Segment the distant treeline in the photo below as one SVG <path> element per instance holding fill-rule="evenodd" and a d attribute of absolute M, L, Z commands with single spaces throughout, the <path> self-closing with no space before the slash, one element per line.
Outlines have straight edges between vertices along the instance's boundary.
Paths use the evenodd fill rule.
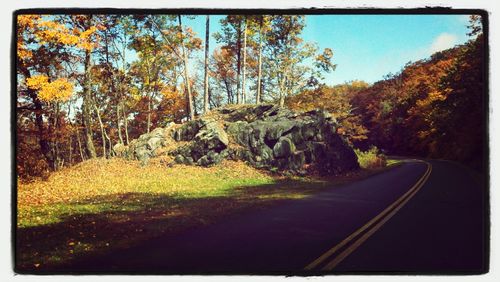
<path fill-rule="evenodd" d="M 371 85 L 358 81 L 332 87 L 324 86 L 311 91 L 304 92 L 287 100 L 291 108 L 307 109 L 317 107 L 321 107 L 333 112 L 341 124 L 340 130 L 354 146 L 365 150 L 374 145 L 383 150 L 388 154 L 448 159 L 458 161 L 480 170 L 484 170 L 485 150 L 485 137 L 487 130 L 486 117 L 488 110 L 486 103 L 485 82 L 485 65 L 484 40 L 478 17 L 472 17 L 469 36 L 472 38 L 466 43 L 457 47 L 433 54 L 430 58 L 407 64 L 399 73 L 389 75 L 384 79 Z"/>

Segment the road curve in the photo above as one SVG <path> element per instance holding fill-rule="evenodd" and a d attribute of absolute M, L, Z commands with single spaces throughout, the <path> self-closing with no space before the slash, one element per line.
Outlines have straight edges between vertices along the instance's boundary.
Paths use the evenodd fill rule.
<path fill-rule="evenodd" d="M 393 272 L 416 273 L 483 273 L 487 271 L 486 242 L 487 225 L 485 221 L 486 193 L 483 187 L 469 170 L 457 164 L 444 161 L 426 161 L 408 160 L 400 166 L 366 179 L 338 187 L 333 187 L 306 199 L 290 201 L 267 209 L 249 211 L 212 225 L 187 231 L 182 234 L 163 236 L 130 249 L 121 250 L 105 256 L 83 260 L 60 269 L 52 269 L 51 272 L 106 273 L 210 274 L 286 274 L 309 275 L 335 273 Z"/>

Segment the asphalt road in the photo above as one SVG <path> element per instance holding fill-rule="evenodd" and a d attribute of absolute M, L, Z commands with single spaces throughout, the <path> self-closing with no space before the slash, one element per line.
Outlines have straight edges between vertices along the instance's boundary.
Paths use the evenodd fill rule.
<path fill-rule="evenodd" d="M 326 190 L 309 198 L 287 202 L 264 210 L 252 210 L 212 225 L 190 230 L 178 235 L 160 237 L 133 248 L 115 252 L 106 256 L 81 261 L 60 270 L 64 272 L 117 273 L 205 274 L 271 274 L 310 275 L 334 273 L 394 272 L 427 273 L 481 273 L 487 270 L 486 250 L 485 191 L 471 171 L 457 164 L 443 161 L 408 161 L 401 166 L 360 181 Z"/>

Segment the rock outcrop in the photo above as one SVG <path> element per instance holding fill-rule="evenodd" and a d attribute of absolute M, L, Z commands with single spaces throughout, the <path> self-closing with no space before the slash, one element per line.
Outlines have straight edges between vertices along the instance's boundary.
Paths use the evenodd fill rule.
<path fill-rule="evenodd" d="M 206 166 L 220 163 L 224 159 L 243 160 L 258 168 L 274 169 L 296 173 L 306 173 L 310 168 L 322 173 L 334 174 L 359 168 L 355 153 L 337 133 L 337 124 L 334 118 L 327 112 L 318 110 L 302 113 L 295 112 L 272 105 L 241 105 L 239 106 L 229 106 L 214 110 L 209 114 L 180 125 L 170 125 L 164 128 L 158 128 L 147 134 L 142 135 L 127 146 L 115 145 L 115 152 L 120 156 L 131 159 L 137 159 L 145 163 L 151 158 L 163 154 L 171 155 L 175 162 L 184 164 Z"/>

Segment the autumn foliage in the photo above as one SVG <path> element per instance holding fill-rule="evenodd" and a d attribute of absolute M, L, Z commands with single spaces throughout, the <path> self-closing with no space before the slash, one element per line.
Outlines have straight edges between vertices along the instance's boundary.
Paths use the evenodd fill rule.
<path fill-rule="evenodd" d="M 192 16 L 163 15 L 18 15 L 17 20 L 17 172 L 23 180 L 38 176 L 97 157 L 111 158 L 115 153 L 113 147 L 118 144 L 127 145 L 135 138 L 169 122 L 182 122 L 209 109 L 235 103 L 274 103 L 305 111 L 319 108 L 330 112 L 339 124 L 337 130 L 352 146 L 366 152 L 373 144 L 387 153 L 453 159 L 478 167 L 484 158 L 485 107 L 484 90 L 484 40 L 479 16 L 471 16 L 470 39 L 466 44 L 434 54 L 429 58 L 409 63 L 400 71 L 370 85 L 360 80 L 332 86 L 324 83 L 324 74 L 335 70 L 335 52 L 331 47 L 320 50 L 316 43 L 305 41 L 302 33 L 306 24 L 305 15 L 227 15 L 220 20 L 220 29 L 206 32 L 218 43 L 210 57 L 206 51 L 207 88 L 204 81 L 204 63 L 193 60 L 193 53 L 202 50 L 202 39 L 187 25 L 181 25 L 181 20 Z"/>
<path fill-rule="evenodd" d="M 182 122 L 210 109 L 228 104 L 277 101 L 281 103 L 302 91 L 315 89 L 323 73 L 333 70 L 333 50 L 327 47 L 321 52 L 314 43 L 304 41 L 301 34 L 305 26 L 305 15 L 228 15 L 220 20 L 220 31 L 210 31 L 207 24 L 206 39 L 212 36 L 219 44 L 211 56 L 206 52 L 205 67 L 200 67 L 201 62 L 194 61 L 193 53 L 202 50 L 202 40 L 189 25 L 190 15 L 92 15 L 88 14 L 28 15 L 21 14 L 17 18 L 17 114 L 18 153 L 17 164 L 19 176 L 24 179 L 41 176 L 95 157 L 114 157 L 114 145 L 125 145 L 141 135 L 170 122 Z M 205 68 L 207 75 L 206 84 L 204 80 Z"/>
<path fill-rule="evenodd" d="M 181 123 L 211 109 L 229 104 L 270 103 L 300 111 L 325 110 L 337 121 L 336 130 L 354 149 L 361 167 L 370 169 L 388 164 L 387 155 L 439 158 L 458 161 L 484 172 L 487 155 L 487 114 L 485 41 L 479 16 L 470 16 L 469 42 L 434 54 L 428 58 L 406 64 L 400 71 L 372 84 L 356 80 L 337 85 L 327 85 L 323 75 L 336 69 L 334 46 L 320 50 L 317 44 L 305 40 L 302 33 L 306 24 L 306 15 L 226 15 L 221 19 L 218 31 L 210 30 L 207 19 L 205 38 L 213 37 L 218 44 L 210 56 L 206 53 L 204 62 L 194 60 L 196 52 L 202 51 L 203 41 L 186 23 L 190 15 L 89 15 L 70 14 L 44 15 L 17 15 L 16 52 L 16 112 L 17 231 L 18 265 L 27 269 L 38 269 L 66 262 L 75 256 L 128 246 L 162 234 L 212 221 L 216 218 L 253 205 L 304 197 L 332 184 L 306 177 L 299 179 L 278 177 L 239 162 L 225 161 L 220 165 L 207 168 L 179 165 L 157 158 L 145 167 L 134 161 L 115 158 L 115 149 L 129 144 L 143 134 L 173 122 Z M 347 178 L 368 172 L 362 169 Z"/>
<path fill-rule="evenodd" d="M 324 85 L 312 90 L 305 91 L 288 99 L 286 104 L 291 108 L 297 110 L 308 111 L 316 109 L 322 109 L 331 113 L 339 123 L 339 128 L 337 128 L 337 132 L 345 137 L 349 142 L 359 141 L 367 139 L 367 135 L 368 131 L 362 123 L 361 115 L 353 111 L 353 106 L 350 99 L 355 96 L 358 92 L 367 88 L 368 84 L 362 81 L 352 81 L 352 82 L 330 87 Z"/>
<path fill-rule="evenodd" d="M 485 134 L 486 130 L 485 117 L 487 113 L 484 80 L 484 37 L 480 34 L 463 45 L 434 54 L 427 59 L 407 64 L 400 73 L 392 75 L 355 94 L 351 99 L 355 114 L 360 116 L 363 124 L 368 130 L 367 139 L 355 144 L 365 149 L 373 144 L 392 154 L 417 156 L 448 159 L 462 162 L 482 170 L 485 157 Z"/>

